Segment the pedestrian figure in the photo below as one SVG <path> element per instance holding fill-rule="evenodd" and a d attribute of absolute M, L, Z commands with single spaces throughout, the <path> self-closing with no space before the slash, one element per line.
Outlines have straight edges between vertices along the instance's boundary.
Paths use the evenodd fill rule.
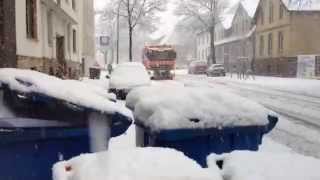
<path fill-rule="evenodd" d="M 250 69 L 248 69 L 246 73 L 246 79 L 250 79 L 250 75 L 254 81 L 255 79 L 255 77 L 252 70 Z"/>
<path fill-rule="evenodd" d="M 237 73 L 236 66 L 237 65 L 233 65 L 231 69 L 231 79 L 233 77 L 233 73 Z"/>
<path fill-rule="evenodd" d="M 108 67 L 107 67 L 109 75 L 112 73 L 113 69 L 112 64 L 108 64 Z"/>

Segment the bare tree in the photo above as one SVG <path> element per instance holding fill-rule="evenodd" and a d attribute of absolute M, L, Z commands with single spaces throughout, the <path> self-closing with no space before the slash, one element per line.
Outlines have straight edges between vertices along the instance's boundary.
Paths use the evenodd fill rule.
<path fill-rule="evenodd" d="M 227 7 L 227 0 L 179 0 L 179 2 L 177 12 L 178 15 L 182 15 L 193 19 L 200 23 L 203 30 L 208 31 L 210 34 L 210 56 L 208 64 L 212 64 L 216 63 L 215 54 L 215 48 L 214 44 L 215 38 L 214 33 L 215 35 L 215 29 L 216 25 L 220 22 L 222 17 L 222 13 L 224 12 Z"/>
<path fill-rule="evenodd" d="M 156 12 L 163 11 L 164 11 L 167 3 L 167 0 L 115 0 L 112 2 L 114 7 L 117 7 L 117 11 L 113 12 L 116 14 L 120 16 L 126 20 L 127 22 L 128 31 L 129 37 L 129 61 L 133 62 L 133 33 L 137 26 L 140 26 L 153 27 L 149 25 L 153 23 L 153 20 L 156 20 Z"/>

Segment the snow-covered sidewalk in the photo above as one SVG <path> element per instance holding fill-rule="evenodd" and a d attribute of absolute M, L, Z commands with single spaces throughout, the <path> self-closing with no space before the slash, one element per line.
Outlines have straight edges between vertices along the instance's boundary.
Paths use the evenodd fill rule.
<path fill-rule="evenodd" d="M 229 74 L 229 76 L 223 77 L 217 77 L 209 78 L 212 80 L 216 82 L 223 83 L 233 83 L 249 85 L 253 85 L 262 88 L 266 88 L 285 92 L 290 93 L 320 98 L 320 80 L 305 79 L 293 78 L 286 78 L 272 77 L 256 76 L 255 79 L 250 78 L 246 80 L 241 80 L 237 78 L 237 75 L 233 75 L 232 79 Z"/>

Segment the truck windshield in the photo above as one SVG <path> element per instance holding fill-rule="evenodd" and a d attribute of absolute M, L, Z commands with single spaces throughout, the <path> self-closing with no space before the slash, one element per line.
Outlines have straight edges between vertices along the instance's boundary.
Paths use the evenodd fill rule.
<path fill-rule="evenodd" d="M 176 56 L 176 52 L 174 51 L 150 51 L 152 52 L 148 52 L 147 55 L 148 59 L 153 60 L 175 60 L 177 55 Z"/>

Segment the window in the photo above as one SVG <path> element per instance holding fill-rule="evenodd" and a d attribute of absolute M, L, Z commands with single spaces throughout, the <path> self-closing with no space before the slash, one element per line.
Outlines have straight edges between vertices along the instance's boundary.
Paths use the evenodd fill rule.
<path fill-rule="evenodd" d="M 270 2 L 269 7 L 269 23 L 272 23 L 274 18 L 273 19 L 274 15 L 274 7 L 272 2 Z"/>
<path fill-rule="evenodd" d="M 263 56 L 264 54 L 264 37 L 262 34 L 260 37 L 260 43 L 259 52 L 260 56 Z"/>
<path fill-rule="evenodd" d="M 264 23 L 264 11 L 261 7 L 261 14 L 260 12 L 261 20 L 261 25 L 265 24 Z"/>
<path fill-rule="evenodd" d="M 32 39 L 37 39 L 37 1 L 35 0 L 26 0 L 26 28 L 27 38 Z"/>
<path fill-rule="evenodd" d="M 47 36 L 48 40 L 48 45 L 51 46 L 53 45 L 53 34 L 52 27 L 53 29 L 52 22 L 52 12 L 51 10 L 47 12 L 47 28 L 48 28 L 47 32 L 48 38 Z"/>
<path fill-rule="evenodd" d="M 279 11 L 279 19 L 282 19 L 284 15 L 284 8 L 282 4 L 280 2 Z"/>
<path fill-rule="evenodd" d="M 4 36 L 5 38 L 4 29 L 4 0 L 0 0 L 0 44 L 3 44 L 4 42 Z"/>
<path fill-rule="evenodd" d="M 76 53 L 77 51 L 77 33 L 75 29 L 73 29 L 73 34 L 72 32 L 73 36 L 73 52 Z"/>
<path fill-rule="evenodd" d="M 272 33 L 269 33 L 268 38 L 268 55 L 271 56 L 272 55 L 273 45 L 273 38 Z"/>
<path fill-rule="evenodd" d="M 74 0 L 72 0 L 72 9 L 75 10 L 76 10 L 76 1 Z"/>
<path fill-rule="evenodd" d="M 282 53 L 284 48 L 284 36 L 282 31 L 281 30 L 278 34 L 278 43 L 279 53 Z"/>

